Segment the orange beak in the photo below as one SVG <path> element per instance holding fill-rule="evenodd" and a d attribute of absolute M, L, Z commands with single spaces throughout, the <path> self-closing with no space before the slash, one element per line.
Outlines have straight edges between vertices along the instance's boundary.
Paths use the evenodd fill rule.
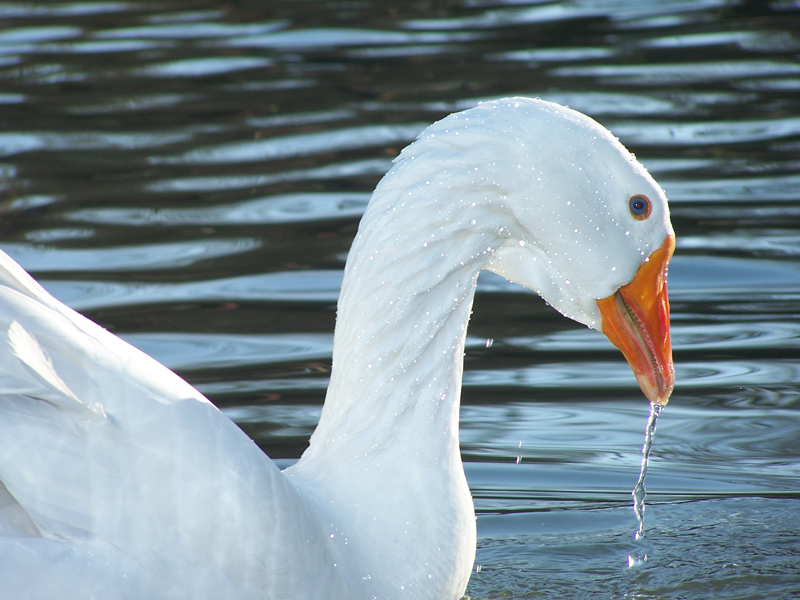
<path fill-rule="evenodd" d="M 632 281 L 610 296 L 597 301 L 602 318 L 602 330 L 616 347 L 620 349 L 630 365 L 643 392 L 650 402 L 666 405 L 672 392 L 675 379 L 669 328 L 669 304 L 666 284 L 668 263 L 673 253 L 675 245 L 674 235 L 669 235 L 660 248 L 651 254 L 646 262 L 641 265 Z"/>

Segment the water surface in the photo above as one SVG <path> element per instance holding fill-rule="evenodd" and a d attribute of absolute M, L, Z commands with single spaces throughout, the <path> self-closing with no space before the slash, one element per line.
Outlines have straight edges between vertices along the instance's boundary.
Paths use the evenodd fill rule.
<path fill-rule="evenodd" d="M 494 276 L 481 276 L 468 338 L 461 420 L 463 457 L 478 512 L 479 549 L 468 593 L 472 598 L 787 598 L 800 596 L 800 197 L 800 10 L 795 2 L 690 2 L 471 0 L 443 3 L 240 1 L 0 2 L 0 245 L 58 297 L 175 369 L 214 401 L 283 466 L 299 457 L 318 418 L 328 379 L 335 308 L 346 253 L 372 189 L 398 152 L 432 121 L 486 99 L 512 95 L 540 96 L 588 113 L 616 133 L 663 185 L 670 199 L 678 243 L 669 276 L 677 382 L 675 394 L 661 417 L 649 470 L 646 536 L 637 542 L 630 494 L 638 475 L 648 407 L 623 359 L 602 336 L 565 320 L 532 295 Z M 631 554 L 649 556 L 646 562 L 629 568 Z"/>

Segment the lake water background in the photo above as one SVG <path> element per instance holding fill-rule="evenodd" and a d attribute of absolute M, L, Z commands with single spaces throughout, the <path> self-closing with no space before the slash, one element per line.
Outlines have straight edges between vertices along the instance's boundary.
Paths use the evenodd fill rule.
<path fill-rule="evenodd" d="M 646 536 L 637 542 L 630 493 L 637 478 L 648 407 L 621 355 L 600 335 L 565 320 L 533 295 L 496 277 L 481 277 L 468 339 L 461 418 L 463 455 L 478 514 L 479 554 L 467 594 L 474 598 L 800 599 L 800 2 L 586 0 L 569 2 L 462 0 L 458 2 L 138 0 L 0 3 L 0 246 L 40 280 L 53 294 L 174 369 L 214 401 L 283 466 L 299 457 L 317 420 L 328 379 L 336 300 L 346 254 L 371 191 L 400 149 L 432 121 L 486 99 L 513 95 L 538 96 L 583 111 L 610 128 L 642 161 L 668 192 L 678 243 L 669 278 L 677 387 L 659 422 L 648 481 Z M 629 568 L 627 556 L 647 554 L 647 562 Z"/>

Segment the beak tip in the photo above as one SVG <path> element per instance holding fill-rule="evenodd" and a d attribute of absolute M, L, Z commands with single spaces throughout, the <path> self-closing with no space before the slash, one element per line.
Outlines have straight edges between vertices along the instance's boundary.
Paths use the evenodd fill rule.
<path fill-rule="evenodd" d="M 670 398 L 674 388 L 674 371 L 670 370 L 670 378 L 655 382 L 652 373 L 641 373 L 635 372 L 636 378 L 643 393 L 652 404 L 658 404 L 662 406 L 666 406 Z"/>
<path fill-rule="evenodd" d="M 671 396 L 673 389 L 674 388 L 670 387 L 666 389 L 660 394 L 659 394 L 654 402 L 662 406 L 666 406 Z"/>

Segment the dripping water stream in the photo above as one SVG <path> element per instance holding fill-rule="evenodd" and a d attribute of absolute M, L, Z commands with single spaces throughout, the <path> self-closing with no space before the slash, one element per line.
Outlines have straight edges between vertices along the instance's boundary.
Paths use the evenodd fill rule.
<path fill-rule="evenodd" d="M 646 490 L 645 483 L 653 440 L 657 424 L 657 421 L 663 406 L 657 403 L 651 403 L 651 408 L 646 428 L 645 437 L 645 441 L 642 450 L 642 457 L 640 473 L 637 483 L 632 492 L 633 500 L 633 507 L 638 523 L 638 528 L 635 536 L 635 540 L 640 540 L 644 535 L 644 518 Z M 631 555 L 628 556 L 628 562 L 629 566 L 634 566 L 646 562 L 647 558 L 646 554 L 641 556 Z"/>

